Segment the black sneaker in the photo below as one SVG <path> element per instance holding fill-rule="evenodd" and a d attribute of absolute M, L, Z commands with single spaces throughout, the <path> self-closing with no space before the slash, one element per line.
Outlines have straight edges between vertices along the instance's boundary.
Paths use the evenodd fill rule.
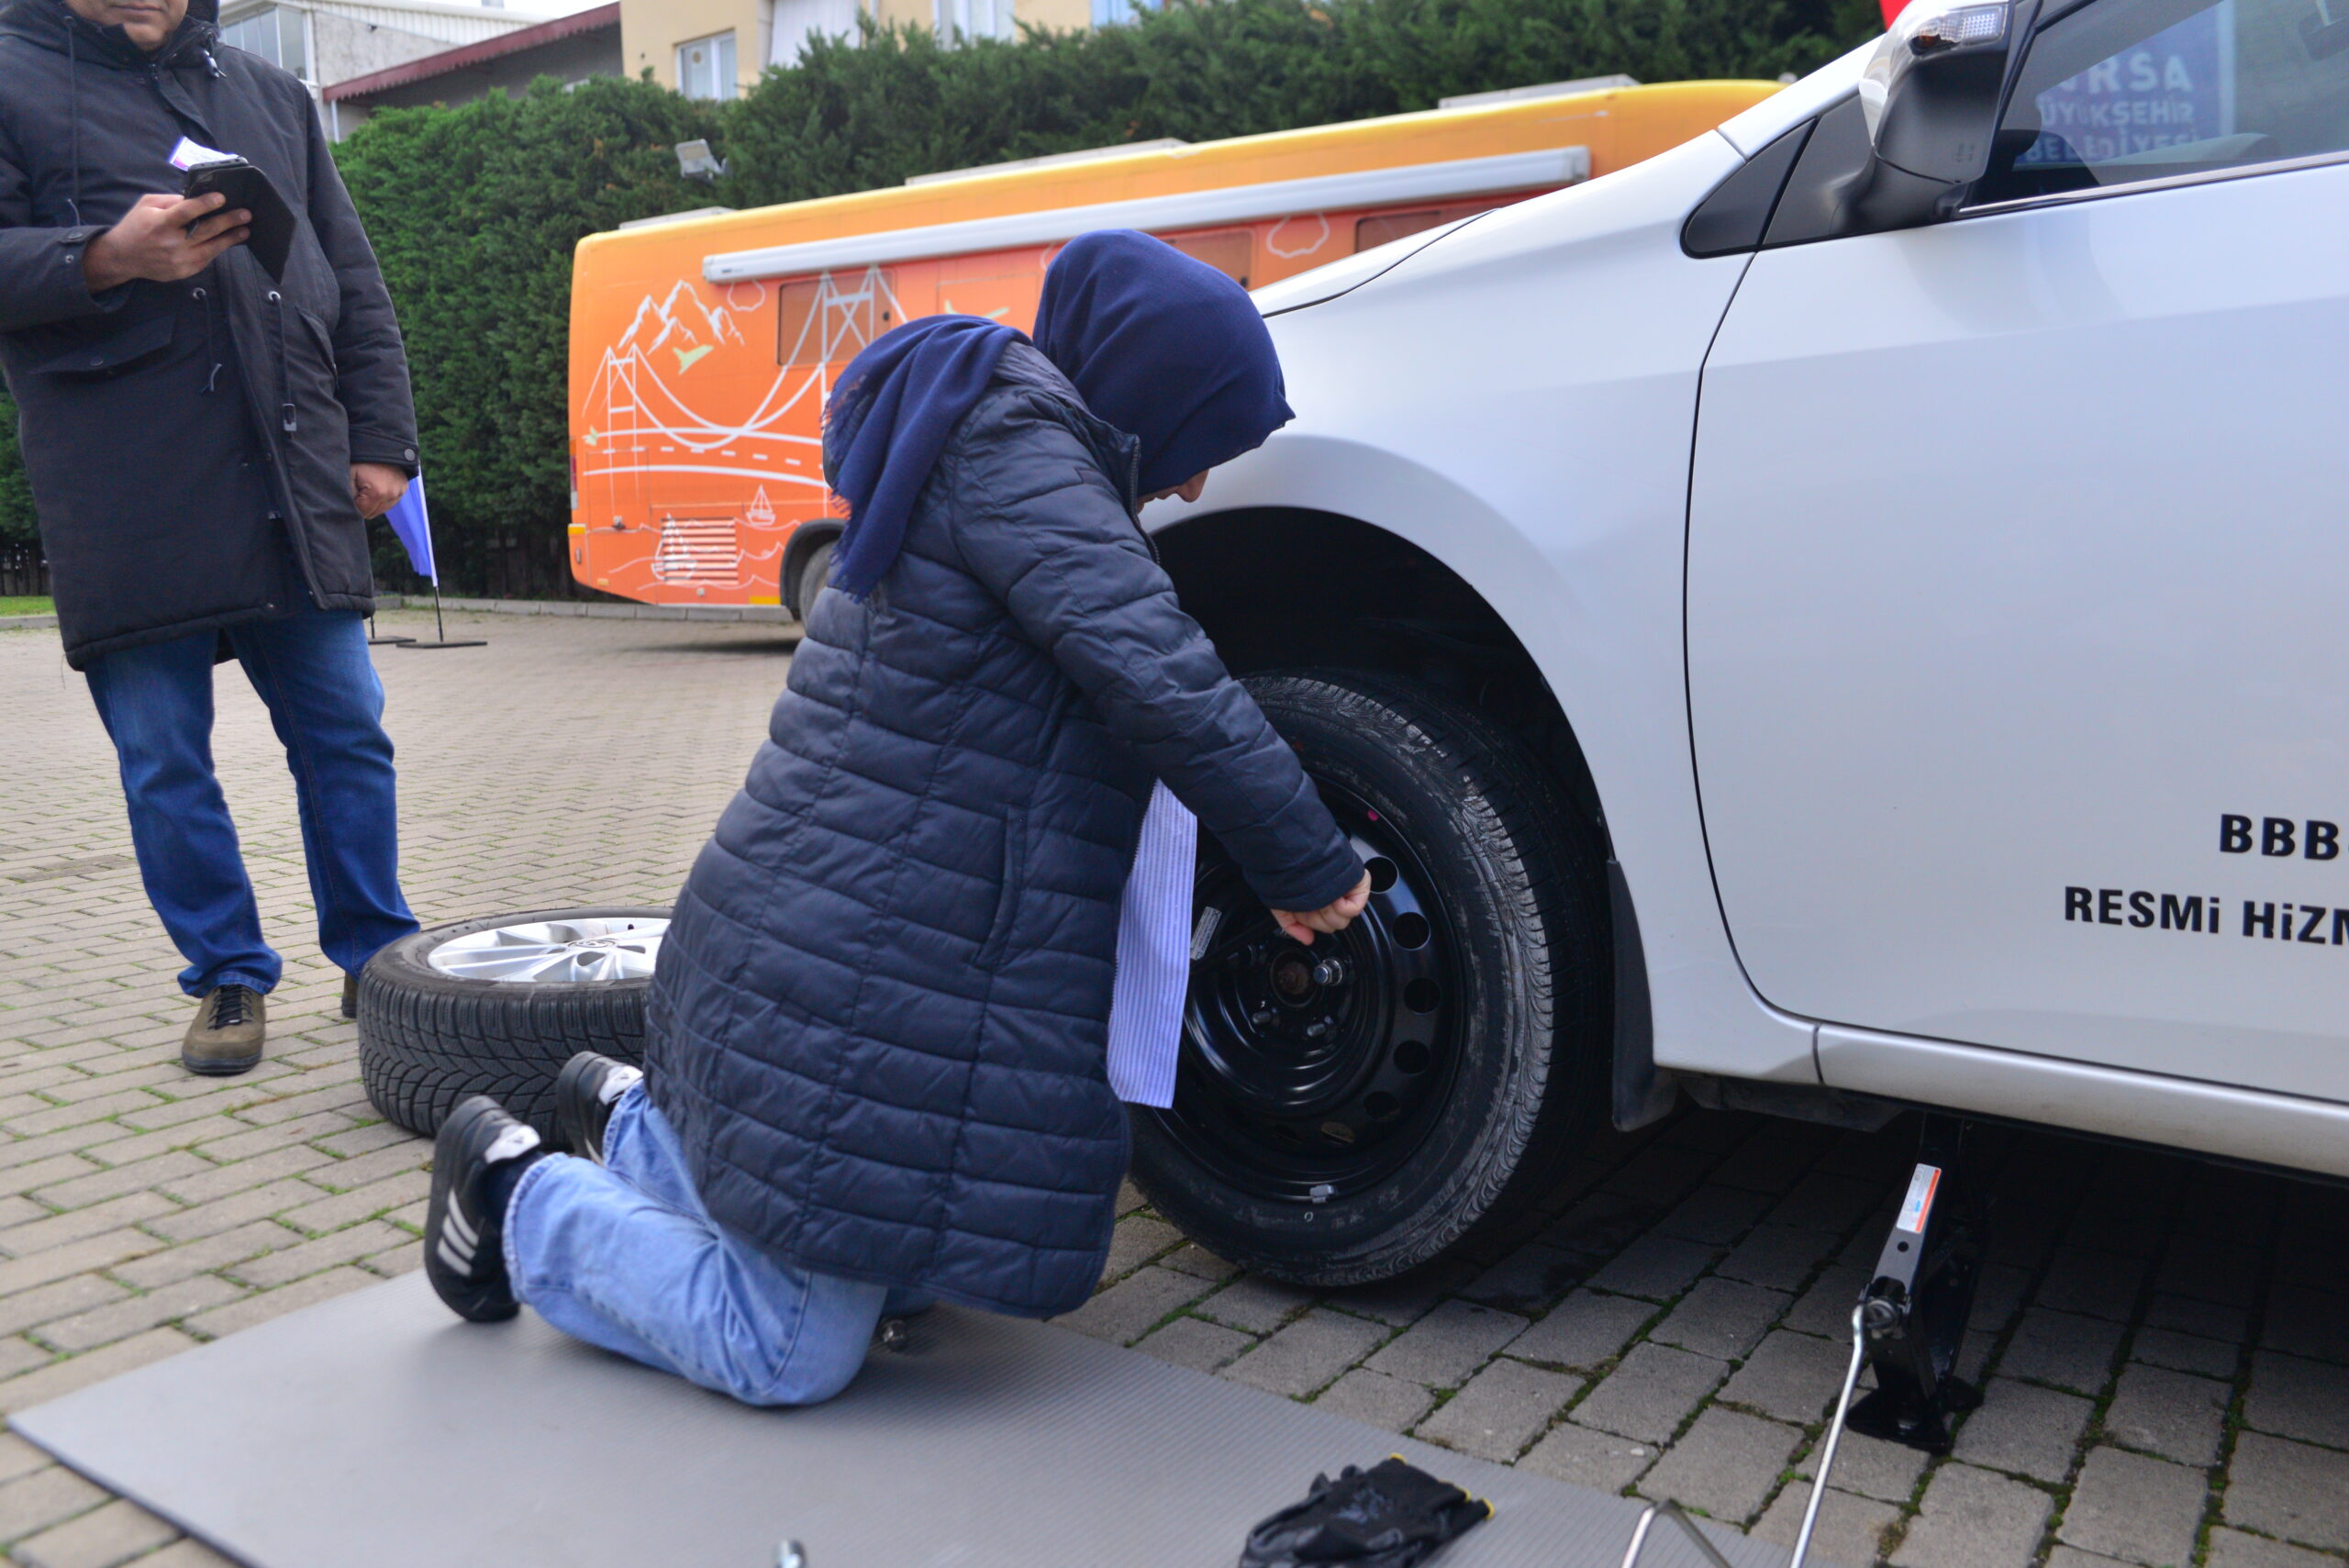
<path fill-rule="evenodd" d="M 346 973 L 343 979 L 340 1001 L 340 1017 L 347 1020 L 356 1020 L 358 1013 L 359 977 L 354 973 Z"/>
<path fill-rule="evenodd" d="M 545 1154 L 539 1133 L 484 1095 L 462 1099 L 442 1125 L 436 1141 L 431 1188 L 424 1235 L 426 1273 L 437 1294 L 458 1316 L 479 1323 L 515 1318 L 519 1308 L 505 1264 L 502 1243 L 504 1209 L 520 1169 Z"/>
<path fill-rule="evenodd" d="M 570 1153 L 603 1163 L 603 1139 L 617 1101 L 645 1076 L 640 1069 L 589 1051 L 573 1055 L 559 1073 L 554 1091 L 554 1109 L 558 1138 Z"/>

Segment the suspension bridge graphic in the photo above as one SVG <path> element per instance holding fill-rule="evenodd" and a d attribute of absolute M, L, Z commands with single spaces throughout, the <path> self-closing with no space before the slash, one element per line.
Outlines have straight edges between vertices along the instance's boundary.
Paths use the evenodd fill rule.
<path fill-rule="evenodd" d="M 825 506 L 819 423 L 834 370 L 905 314 L 883 270 L 869 268 L 761 290 L 743 306 L 710 303 L 697 281 L 680 278 L 663 296 L 643 295 L 625 330 L 604 349 L 582 401 L 581 475 L 610 481 L 614 500 L 636 503 L 639 523 L 621 514 L 584 520 L 593 533 L 651 524 L 661 531 L 649 561 L 654 583 L 741 590 L 772 584 L 788 529 Z M 753 333 L 775 343 L 774 373 L 763 384 L 744 363 L 754 352 L 740 318 L 754 317 Z"/>

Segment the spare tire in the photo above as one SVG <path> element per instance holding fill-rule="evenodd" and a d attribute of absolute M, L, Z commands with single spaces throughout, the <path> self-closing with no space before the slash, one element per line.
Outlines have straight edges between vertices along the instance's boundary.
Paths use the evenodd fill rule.
<path fill-rule="evenodd" d="M 461 1098 L 486 1093 L 552 1139 L 552 1091 L 559 1069 L 576 1051 L 592 1051 L 633 1063 L 642 1060 L 645 995 L 671 911 L 653 907 L 587 907 L 503 915 L 428 929 L 392 943 L 371 959 L 361 977 L 358 1002 L 359 1049 L 363 1085 L 375 1108 L 394 1124 L 431 1136 Z"/>

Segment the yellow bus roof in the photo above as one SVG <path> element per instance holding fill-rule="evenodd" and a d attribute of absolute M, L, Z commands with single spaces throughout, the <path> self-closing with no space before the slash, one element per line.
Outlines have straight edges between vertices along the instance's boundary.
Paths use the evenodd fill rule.
<path fill-rule="evenodd" d="M 1419 112 L 1030 167 L 968 172 L 947 178 L 588 236 L 580 242 L 580 261 L 599 250 L 642 241 L 669 246 L 688 236 L 711 250 L 779 246 L 1126 201 L 1567 146 L 1587 147 L 1594 177 L 1684 142 L 1780 89 L 1775 82 L 1701 81 L 1627 87 Z"/>

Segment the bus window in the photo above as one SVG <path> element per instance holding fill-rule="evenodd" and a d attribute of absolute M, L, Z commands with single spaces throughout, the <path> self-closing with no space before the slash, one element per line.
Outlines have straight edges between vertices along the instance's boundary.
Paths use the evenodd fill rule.
<path fill-rule="evenodd" d="M 1355 227 L 1354 251 L 1361 252 L 1432 228 L 1443 220 L 1441 210 L 1432 208 L 1365 217 L 1358 220 Z"/>
<path fill-rule="evenodd" d="M 1180 236 L 1166 237 L 1166 242 L 1174 248 L 1225 273 L 1244 287 L 1250 286 L 1254 238 L 1252 230 L 1243 228 Z"/>
<path fill-rule="evenodd" d="M 941 265 L 937 281 L 938 308 L 941 312 L 969 315 L 1006 323 L 1025 330 L 1033 322 L 1038 305 L 1042 273 L 1035 251 L 1024 250 L 951 261 Z"/>
<path fill-rule="evenodd" d="M 861 272 L 826 273 L 815 279 L 787 283 L 779 290 L 777 362 L 786 367 L 843 362 L 904 319 L 896 296 L 894 273 L 878 268 L 866 268 Z"/>

